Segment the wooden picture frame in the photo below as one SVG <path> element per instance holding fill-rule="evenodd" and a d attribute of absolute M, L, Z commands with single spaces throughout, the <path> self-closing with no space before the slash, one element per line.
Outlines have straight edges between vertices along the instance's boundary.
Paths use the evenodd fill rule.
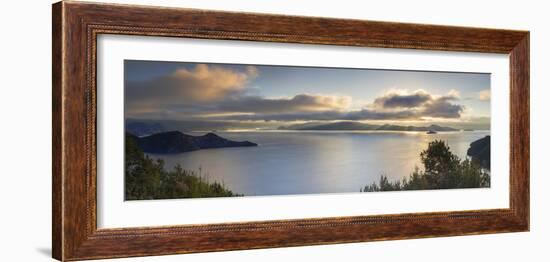
<path fill-rule="evenodd" d="M 53 231 L 52 235 L 53 257 L 62 261 L 230 250 L 296 246 L 401 239 L 529 231 L 529 31 L 521 31 L 335 19 L 210 11 L 187 9 L 90 3 L 63 1 L 53 5 L 53 44 L 52 48 L 53 76 L 52 84 L 53 168 Z M 510 207 L 505 209 L 364 216 L 286 220 L 258 222 L 110 229 L 97 229 L 96 167 L 96 42 L 99 34 L 137 35 L 295 43 L 473 52 L 509 54 L 510 60 Z"/>

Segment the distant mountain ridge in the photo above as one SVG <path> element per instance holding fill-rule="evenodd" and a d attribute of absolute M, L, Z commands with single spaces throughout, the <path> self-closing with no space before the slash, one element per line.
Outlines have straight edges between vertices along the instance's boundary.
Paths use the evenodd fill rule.
<path fill-rule="evenodd" d="M 298 124 L 286 126 L 282 126 L 277 129 L 284 130 L 346 130 L 350 131 L 357 130 L 367 130 L 390 131 L 436 131 L 440 132 L 451 131 L 459 131 L 459 129 L 448 127 L 441 126 L 433 124 L 428 126 L 405 126 L 385 124 L 383 125 L 374 125 L 351 121 L 343 121 L 345 122 L 325 123 L 314 123 Z"/>
<path fill-rule="evenodd" d="M 258 144 L 247 141 L 234 141 L 223 138 L 213 133 L 208 133 L 202 136 L 196 136 L 188 135 L 178 131 L 170 131 L 155 134 L 143 137 L 136 136 L 130 133 L 126 133 L 126 138 L 134 140 L 140 149 L 147 153 L 166 154 L 173 154 L 194 151 L 202 149 L 222 148 L 231 147 L 247 147 L 256 146 Z"/>

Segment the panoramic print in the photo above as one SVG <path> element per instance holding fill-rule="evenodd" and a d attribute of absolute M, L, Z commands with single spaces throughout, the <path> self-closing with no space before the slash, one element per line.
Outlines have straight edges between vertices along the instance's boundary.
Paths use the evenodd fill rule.
<path fill-rule="evenodd" d="M 463 189 L 490 187 L 490 123 L 491 109 L 490 74 L 445 72 L 232 64 L 126 60 L 124 64 L 125 151 L 125 200 L 137 200 L 342 193 L 369 193 L 383 191 Z"/>

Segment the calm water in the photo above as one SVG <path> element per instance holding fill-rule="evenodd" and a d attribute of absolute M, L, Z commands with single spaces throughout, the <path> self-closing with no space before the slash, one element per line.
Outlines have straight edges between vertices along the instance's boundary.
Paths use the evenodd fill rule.
<path fill-rule="evenodd" d="M 399 179 L 410 174 L 416 166 L 420 166 L 420 152 L 425 149 L 430 141 L 440 139 L 447 141 L 453 153 L 464 158 L 470 143 L 489 134 L 489 131 L 460 132 L 448 132 L 429 135 L 424 132 L 399 132 L 361 131 L 357 132 L 329 131 L 295 131 L 267 132 L 218 132 L 217 134 L 225 138 L 239 141 L 246 140 L 260 144 L 256 147 L 211 149 L 172 155 L 151 155 L 152 157 L 165 159 L 167 169 L 179 163 L 186 169 L 201 170 L 201 174 L 210 180 L 222 182 L 234 192 L 249 195 L 266 195 L 356 192 L 363 186 L 379 179 L 380 175 L 384 174 L 393 179 Z"/>

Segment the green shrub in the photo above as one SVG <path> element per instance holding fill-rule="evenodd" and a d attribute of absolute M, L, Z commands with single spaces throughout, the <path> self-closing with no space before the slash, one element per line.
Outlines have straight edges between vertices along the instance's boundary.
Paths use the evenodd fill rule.
<path fill-rule="evenodd" d="M 381 175 L 379 182 L 367 185 L 360 189 L 361 192 L 392 191 L 407 190 L 445 189 L 462 188 L 473 188 L 490 187 L 490 175 L 478 162 L 467 159 L 462 160 L 451 152 L 447 144 L 444 141 L 436 140 L 429 143 L 428 148 L 420 153 L 420 158 L 424 167 L 423 171 L 416 167 L 412 174 L 400 181 L 393 182 L 389 181 L 385 175 Z"/>
<path fill-rule="evenodd" d="M 202 177 L 200 173 L 193 171 L 183 169 L 180 165 L 175 166 L 171 172 L 164 169 L 164 162 L 160 159 L 154 160 L 146 155 L 142 151 L 131 137 L 127 137 L 125 143 L 125 200 L 163 199 L 186 198 L 220 197 L 243 196 L 234 193 L 223 185 L 217 182 L 210 182 Z"/>

